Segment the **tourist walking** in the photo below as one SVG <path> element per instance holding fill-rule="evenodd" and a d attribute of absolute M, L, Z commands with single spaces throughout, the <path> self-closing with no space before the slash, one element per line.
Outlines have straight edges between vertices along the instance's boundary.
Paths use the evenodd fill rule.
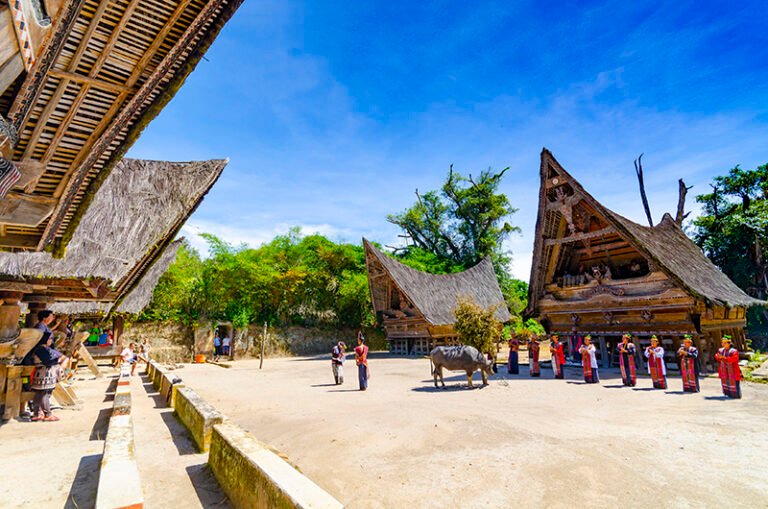
<path fill-rule="evenodd" d="M 645 349 L 645 356 L 648 360 L 648 371 L 651 376 L 653 383 L 653 387 L 657 389 L 667 389 L 666 376 L 666 368 L 664 360 L 665 349 L 661 347 L 657 336 L 653 335 L 651 337 L 651 345 Z"/>
<path fill-rule="evenodd" d="M 719 362 L 718 373 L 721 380 L 723 393 L 726 397 L 737 399 L 741 399 L 740 379 L 741 381 L 741 371 L 739 365 L 739 351 L 732 347 L 732 341 L 731 336 L 723 335 L 721 344 L 722 346 L 715 355 L 715 359 Z"/>
<path fill-rule="evenodd" d="M 221 338 L 220 338 L 218 330 L 214 333 L 214 340 L 213 338 L 214 346 L 214 361 L 218 361 L 219 358 L 221 354 Z"/>
<path fill-rule="evenodd" d="M 583 343 L 578 352 L 581 354 L 584 379 L 586 383 L 598 383 L 599 381 L 598 366 L 596 356 L 596 351 L 595 347 L 591 342 L 591 335 L 586 335 L 583 339 Z"/>
<path fill-rule="evenodd" d="M 519 374 L 519 342 L 514 333 L 512 331 L 510 341 L 508 342 L 510 351 L 508 359 L 508 374 Z"/>
<path fill-rule="evenodd" d="M 345 360 L 345 354 L 346 346 L 343 341 L 339 341 L 332 349 L 332 370 L 336 385 L 343 384 L 344 380 L 343 371 L 343 364 Z"/>
<path fill-rule="evenodd" d="M 358 332 L 357 341 L 358 345 L 354 350 L 356 363 L 358 370 L 359 390 L 364 391 L 368 388 L 368 380 L 370 376 L 367 358 L 368 352 L 368 347 L 364 343 L 365 339 L 362 332 Z"/>
<path fill-rule="evenodd" d="M 529 373 L 531 377 L 540 377 L 540 371 L 539 359 L 540 345 L 537 336 L 534 333 L 530 338 L 528 347 L 529 351 Z"/>
<path fill-rule="evenodd" d="M 698 350 L 693 344 L 693 339 L 691 334 L 684 334 L 683 345 L 678 351 L 678 355 L 680 359 L 680 368 L 683 384 L 683 391 L 686 392 L 696 393 L 700 392 L 700 385 L 699 381 L 700 365 L 698 356 L 699 354 Z"/>
<path fill-rule="evenodd" d="M 632 336 L 629 332 L 622 336 L 622 340 L 617 348 L 623 385 L 634 387 L 636 384 L 636 369 L 635 360 L 636 350 L 635 346 L 632 342 Z"/>
<path fill-rule="evenodd" d="M 134 375 L 137 363 L 136 344 L 131 342 L 129 345 L 125 347 L 121 353 L 121 357 L 122 361 L 127 363 L 131 365 L 131 375 Z"/>
<path fill-rule="evenodd" d="M 67 357 L 51 347 L 53 340 L 53 334 L 44 334 L 33 351 L 33 360 L 35 368 L 32 378 L 31 389 L 35 393 L 32 403 L 33 415 L 31 421 L 56 421 L 61 420 L 52 414 L 50 403 L 50 397 L 57 383 L 61 380 L 63 371 L 62 364 L 67 361 Z"/>
<path fill-rule="evenodd" d="M 560 341 L 559 334 L 553 333 L 551 336 L 550 349 L 552 366 L 555 379 L 564 379 L 564 367 L 565 363 L 564 346 Z"/>

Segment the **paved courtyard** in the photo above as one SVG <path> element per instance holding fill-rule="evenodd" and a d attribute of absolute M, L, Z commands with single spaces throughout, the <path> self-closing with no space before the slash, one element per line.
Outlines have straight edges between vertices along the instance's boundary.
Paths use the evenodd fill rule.
<path fill-rule="evenodd" d="M 288 455 L 303 472 L 351 508 L 404 507 L 612 507 L 768 507 L 768 470 L 764 466 L 768 445 L 765 417 L 768 413 L 768 386 L 745 384 L 743 400 L 723 400 L 717 378 L 703 379 L 701 395 L 682 394 L 680 378 L 672 377 L 668 391 L 651 390 L 650 379 L 641 377 L 635 389 L 622 387 L 617 372 L 603 374 L 600 385 L 584 385 L 576 368 L 568 368 L 566 381 L 554 381 L 546 368 L 541 379 L 530 379 L 525 368 L 514 378 L 500 372 L 485 389 L 467 390 L 463 373 L 446 374 L 447 390 L 433 389 L 427 360 L 372 354 L 370 385 L 368 392 L 358 392 L 354 362 L 346 363 L 347 381 L 343 386 L 334 386 L 328 358 L 267 359 L 263 370 L 258 370 L 258 361 L 236 361 L 229 370 L 213 365 L 187 365 L 177 373 L 208 401 L 254 435 Z"/>

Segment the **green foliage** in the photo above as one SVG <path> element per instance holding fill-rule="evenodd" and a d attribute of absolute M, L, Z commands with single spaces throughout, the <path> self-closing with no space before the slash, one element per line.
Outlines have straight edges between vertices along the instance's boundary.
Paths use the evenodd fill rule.
<path fill-rule="evenodd" d="M 461 271 L 476 264 L 486 257 L 491 256 L 501 289 L 510 310 L 513 314 L 520 314 L 527 304 L 527 284 L 509 276 L 510 254 L 502 249 L 503 241 L 512 233 L 521 230 L 505 221 L 518 210 L 512 207 L 506 195 L 497 191 L 507 168 L 496 174 L 490 169 L 482 171 L 477 179 L 453 172 L 452 168 L 440 191 L 430 191 L 424 194 L 417 193 L 417 203 L 399 214 L 388 215 L 387 220 L 401 228 L 413 244 L 397 253 L 398 259 L 411 267 L 431 273 L 441 274 Z"/>
<path fill-rule="evenodd" d="M 502 242 L 510 233 L 521 231 L 504 220 L 518 211 L 510 205 L 507 196 L 497 191 L 506 169 L 496 174 L 490 169 L 482 171 L 477 180 L 454 173 L 452 168 L 440 191 L 430 191 L 422 195 L 417 192 L 418 202 L 399 214 L 388 215 L 388 221 L 402 228 L 415 246 L 457 266 L 471 266 L 488 256 L 498 257 L 503 266 L 509 262 L 502 252 Z"/>
<path fill-rule="evenodd" d="M 454 312 L 456 319 L 454 326 L 462 344 L 472 346 L 484 353 L 496 354 L 496 343 L 502 330 L 502 324 L 495 319 L 496 308 L 484 309 L 469 298 L 461 298 Z"/>
<path fill-rule="evenodd" d="M 716 177 L 711 185 L 712 193 L 697 196 L 697 201 L 703 205 L 703 214 L 694 220 L 694 239 L 710 259 L 741 288 L 754 297 L 764 299 L 768 296 L 768 192 L 768 163 L 753 170 L 744 170 L 737 166 L 731 169 L 727 175 Z M 768 323 L 765 309 L 751 308 L 747 316 L 750 327 Z"/>
<path fill-rule="evenodd" d="M 204 260 L 187 245 L 182 247 L 176 261 L 161 279 L 149 307 L 141 317 L 145 319 L 166 319 L 188 322 L 204 318 L 231 321 L 237 327 L 266 322 L 276 325 L 305 325 L 328 324 L 356 327 L 373 324 L 363 249 L 359 246 L 335 243 L 320 235 L 303 236 L 297 228 L 258 248 L 234 247 L 212 235 L 202 235 L 208 241 L 210 257 Z"/>

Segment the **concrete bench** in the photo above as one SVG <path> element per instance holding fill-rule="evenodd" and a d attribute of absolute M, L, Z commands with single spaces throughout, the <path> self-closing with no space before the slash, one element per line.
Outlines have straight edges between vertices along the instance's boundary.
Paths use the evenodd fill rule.
<path fill-rule="evenodd" d="M 97 490 L 96 509 L 143 508 L 143 495 L 138 467 L 135 457 L 134 432 L 131 414 L 130 367 L 127 371 L 121 370 L 121 374 L 118 379 L 112 413 L 110 419 L 101 462 L 99 481 Z"/>
<path fill-rule="evenodd" d="M 235 508 L 271 507 L 311 509 L 337 509 L 344 508 L 342 504 L 250 434 L 238 426 L 227 422 L 214 425 L 208 464 L 213 474 Z"/>
<path fill-rule="evenodd" d="M 175 401 L 177 396 L 178 390 L 184 386 L 179 377 L 172 371 L 165 370 L 160 376 L 160 383 L 159 392 L 166 403 L 167 407 L 175 408 Z"/>
<path fill-rule="evenodd" d="M 174 409 L 177 416 L 189 431 L 200 452 L 205 452 L 209 450 L 213 426 L 223 422 L 224 416 L 191 389 L 186 387 L 182 387 L 177 390 L 174 402 Z"/>

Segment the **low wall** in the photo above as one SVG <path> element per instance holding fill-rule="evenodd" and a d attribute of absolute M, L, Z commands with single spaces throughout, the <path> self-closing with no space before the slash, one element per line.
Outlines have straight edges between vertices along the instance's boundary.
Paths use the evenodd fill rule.
<path fill-rule="evenodd" d="M 135 457 L 134 432 L 131 413 L 130 368 L 121 370 L 116 389 L 112 415 L 110 419 L 102 457 L 95 509 L 120 509 L 125 508 L 138 509 L 143 508 L 144 501 L 139 471 Z"/>
<path fill-rule="evenodd" d="M 208 464 L 213 474 L 235 508 L 251 508 L 255 507 L 272 508 L 340 509 L 344 506 L 329 494 L 240 427 L 230 423 L 214 425 Z"/>
<path fill-rule="evenodd" d="M 200 452 L 205 452 L 209 450 L 212 432 L 214 425 L 223 422 L 224 416 L 204 400 L 193 390 L 186 387 L 181 387 L 177 392 L 174 403 L 174 409 L 177 416 L 189 431 Z"/>

